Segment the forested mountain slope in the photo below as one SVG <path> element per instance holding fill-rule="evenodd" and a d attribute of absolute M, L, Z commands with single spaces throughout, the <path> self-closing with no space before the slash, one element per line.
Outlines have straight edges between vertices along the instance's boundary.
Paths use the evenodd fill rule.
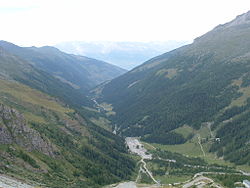
<path fill-rule="evenodd" d="M 36 69 L 32 64 L 22 59 L 21 58 L 10 53 L 1 48 L 0 49 L 0 78 L 6 80 L 18 81 L 31 87 L 39 90 L 49 94 L 58 98 L 71 105 L 78 106 L 86 105 L 87 106 L 92 103 L 87 99 L 85 95 L 69 85 L 69 84 L 60 81 L 52 76 L 48 73 L 40 69 Z"/>
<path fill-rule="evenodd" d="M 66 83 L 62 82 L 43 70 L 37 68 L 31 63 L 0 48 L 0 173 L 15 177 L 21 179 L 38 183 L 45 187 L 98 187 L 123 180 L 129 179 L 133 171 L 135 164 L 129 157 L 125 148 L 123 139 L 99 127 L 91 122 L 85 115 L 84 106 L 90 103 L 88 99 L 81 93 Z"/>
<path fill-rule="evenodd" d="M 232 21 L 223 25 L 219 25 L 213 30 L 198 38 L 191 44 L 177 49 L 154 58 L 146 62 L 142 65 L 123 75 L 113 80 L 104 86 L 99 97 L 99 102 L 106 102 L 112 104 L 116 115 L 112 117 L 114 121 L 121 129 L 122 134 L 133 136 L 142 136 L 145 141 L 167 144 L 176 144 L 186 142 L 182 135 L 171 131 L 186 124 L 197 129 L 200 127 L 202 122 L 215 122 L 212 128 L 217 130 L 217 136 L 221 138 L 221 142 L 210 149 L 213 151 L 220 151 L 220 155 L 224 155 L 225 158 L 239 163 L 249 163 L 250 153 L 249 139 L 250 140 L 249 118 L 248 114 L 250 109 L 247 100 L 250 96 L 249 74 L 250 70 L 250 12 L 237 17 Z"/>
<path fill-rule="evenodd" d="M 0 46 L 7 51 L 17 56 L 32 63 L 36 67 L 41 69 L 49 73 L 62 82 L 66 83 L 76 89 L 79 89 L 85 92 L 89 89 L 103 82 L 114 78 L 126 72 L 125 70 L 115 66 L 99 60 L 93 59 L 87 57 L 68 54 L 62 52 L 56 48 L 48 46 L 40 47 L 41 48 L 33 47 L 20 47 L 8 42 L 4 41 L 0 41 Z"/>

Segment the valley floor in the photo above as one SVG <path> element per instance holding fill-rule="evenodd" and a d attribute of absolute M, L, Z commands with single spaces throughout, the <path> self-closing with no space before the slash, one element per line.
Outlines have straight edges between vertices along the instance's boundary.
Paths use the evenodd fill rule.
<path fill-rule="evenodd" d="M 220 183 L 214 181 L 209 175 L 224 175 L 231 174 L 233 173 L 215 172 L 204 172 L 194 173 L 192 177 L 187 177 L 182 180 L 177 178 L 174 183 L 161 184 L 160 182 L 159 176 L 154 176 L 151 171 L 152 167 L 151 161 L 155 159 L 155 156 L 149 153 L 153 151 L 149 149 L 150 147 L 155 150 L 155 146 L 144 142 L 142 144 L 138 138 L 132 137 L 126 137 L 126 143 L 128 147 L 130 152 L 135 155 L 140 157 L 140 159 L 137 164 L 138 164 L 138 173 L 135 181 L 124 182 L 107 186 L 105 188 L 152 188 L 159 187 L 157 188 L 178 187 L 182 187 L 187 188 L 195 186 L 200 188 L 210 186 L 208 187 L 224 188 Z M 159 160 L 171 163 L 175 163 L 177 161 L 174 159 L 165 159 L 158 157 L 156 158 Z M 143 183 L 141 180 L 147 176 L 149 183 Z M 191 168 L 197 168 L 197 166 L 188 165 Z M 244 174 L 238 171 L 235 175 Z M 171 176 L 165 174 L 166 178 L 171 178 Z"/>

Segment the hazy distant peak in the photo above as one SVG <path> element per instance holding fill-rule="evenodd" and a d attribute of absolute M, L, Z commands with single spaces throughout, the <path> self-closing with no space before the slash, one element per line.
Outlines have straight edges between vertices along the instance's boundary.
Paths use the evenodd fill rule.
<path fill-rule="evenodd" d="M 5 48 L 18 48 L 20 47 L 12 43 L 2 40 L 0 40 L 0 45 Z"/>
<path fill-rule="evenodd" d="M 33 46 L 31 47 L 26 47 L 26 49 L 28 49 L 41 53 L 52 53 L 54 54 L 63 53 L 63 52 L 56 48 L 52 46 L 47 46 L 37 47 Z"/>
<path fill-rule="evenodd" d="M 71 42 L 64 42 L 56 45 L 56 47 L 65 52 L 73 54 L 80 55 L 102 60 L 123 68 L 129 70 L 152 58 L 153 57 L 159 55 L 163 53 L 184 45 L 190 42 L 185 41 L 175 41 L 171 41 L 137 42 L 119 41 L 121 42 L 111 41 L 102 41 L 84 42 L 80 42 L 75 41 Z"/>
<path fill-rule="evenodd" d="M 60 50 L 52 46 L 43 46 L 39 48 L 41 49 L 48 50 L 59 51 L 60 51 Z"/>
<path fill-rule="evenodd" d="M 243 34 L 239 32 L 245 32 L 249 33 L 250 29 L 250 11 L 249 11 L 245 13 L 237 16 L 236 18 L 229 22 L 224 24 L 221 24 L 217 26 L 212 30 L 199 37 L 197 37 L 194 41 L 195 44 L 200 43 L 200 42 L 206 44 L 207 47 L 209 47 L 208 43 L 209 45 L 209 42 L 211 47 L 215 42 L 217 44 L 216 48 L 218 48 L 218 46 L 223 46 L 223 41 L 220 43 L 217 42 L 217 41 L 222 39 L 222 37 L 225 38 L 225 36 L 229 36 L 233 34 L 234 33 L 238 33 L 239 37 L 242 38 L 242 40 L 245 40 L 241 37 L 240 36 Z M 217 34 L 220 33 L 220 35 Z"/>
<path fill-rule="evenodd" d="M 235 19 L 231 22 L 227 25 L 229 26 L 232 26 L 244 24 L 249 24 L 250 22 L 250 11 L 247 11 L 249 12 L 243 14 L 236 17 L 236 19 Z"/>

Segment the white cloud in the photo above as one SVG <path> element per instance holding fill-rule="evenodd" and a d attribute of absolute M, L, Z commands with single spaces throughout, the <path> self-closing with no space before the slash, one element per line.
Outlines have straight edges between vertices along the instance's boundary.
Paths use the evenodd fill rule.
<path fill-rule="evenodd" d="M 239 14 L 242 14 L 250 9 L 250 1 L 248 0 L 190 0 L 107 0 L 21 0 L 0 0 L 0 20 L 1 26 L 0 33 L 1 39 L 13 42 L 22 45 L 51 45 L 63 41 L 82 40 L 95 41 L 99 40 L 120 41 L 147 41 L 182 40 L 191 40 L 206 32 L 221 23 L 229 21 Z"/>

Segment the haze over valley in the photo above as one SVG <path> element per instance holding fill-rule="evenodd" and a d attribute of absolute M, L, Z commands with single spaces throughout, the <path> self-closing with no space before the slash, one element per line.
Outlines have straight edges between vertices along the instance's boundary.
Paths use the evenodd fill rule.
<path fill-rule="evenodd" d="M 130 0 L 84 1 L 77 0 L 67 1 L 23 1 L 11 0 L 1 2 L 0 11 L 2 22 L 0 49 L 0 187 L 7 188 L 172 188 L 214 187 L 219 188 L 250 187 L 250 14 L 248 1 L 240 0 L 236 2 L 220 1 L 201 2 L 197 0 L 169 2 L 162 0 L 134 1 Z"/>
<path fill-rule="evenodd" d="M 76 42 L 66 42 L 60 43 L 54 46 L 65 52 L 78 55 L 82 55 L 102 60 L 123 68 L 129 70 L 156 56 L 184 45 L 190 43 L 186 41 L 177 41 L 155 42 L 110 42 L 106 41 L 86 42 L 80 42 L 74 41 Z"/>

